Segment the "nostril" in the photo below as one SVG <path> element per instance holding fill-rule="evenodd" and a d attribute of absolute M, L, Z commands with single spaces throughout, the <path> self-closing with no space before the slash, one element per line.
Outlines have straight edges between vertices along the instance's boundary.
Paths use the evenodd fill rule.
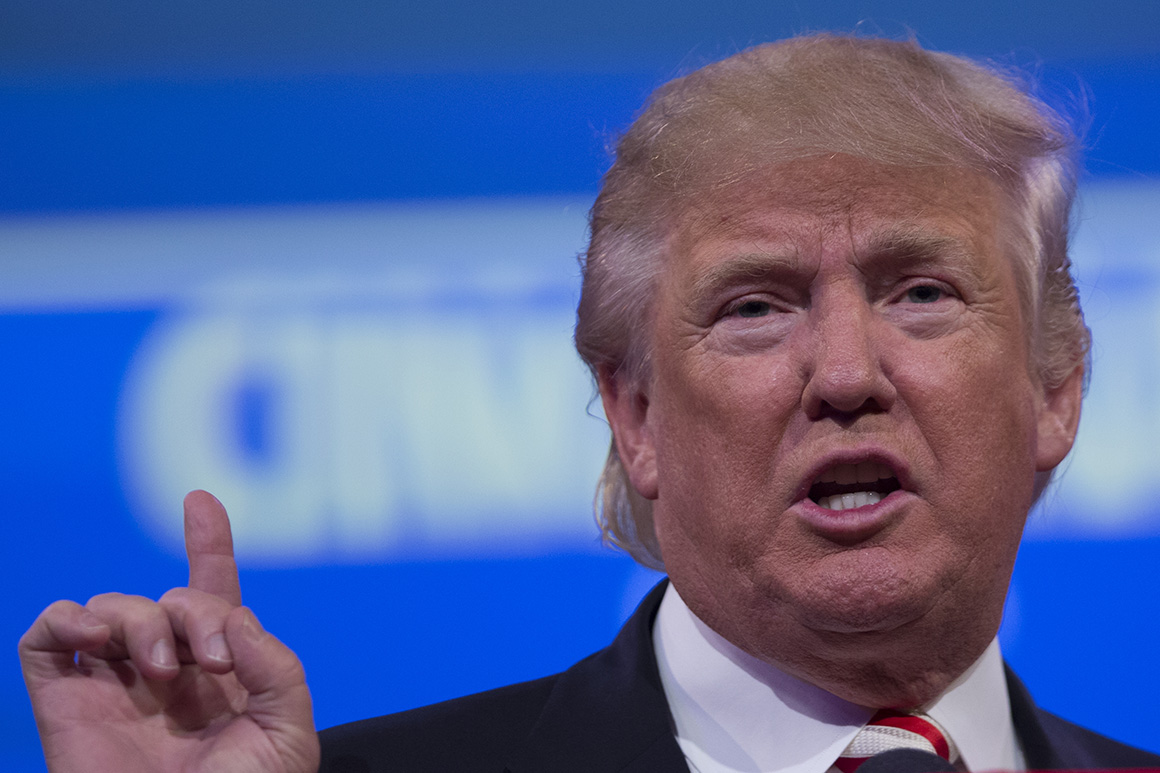
<path fill-rule="evenodd" d="M 819 309 L 812 341 L 813 346 L 804 363 L 806 381 L 803 396 L 805 413 L 812 418 L 835 418 L 846 420 L 863 414 L 889 411 L 897 393 L 887 373 L 884 361 L 885 343 L 876 336 L 873 322 L 860 313 L 851 312 L 850 308 L 860 308 L 859 300 L 847 297 L 848 303 L 838 310 L 832 303 L 828 311 Z"/>
<path fill-rule="evenodd" d="M 868 413 L 880 413 L 889 411 L 894 403 L 897 393 L 893 384 L 883 371 L 875 367 L 871 369 L 849 368 L 818 369 L 809 375 L 803 393 L 803 407 L 807 415 L 814 419 L 827 418 L 850 419 Z"/>
<path fill-rule="evenodd" d="M 809 411 L 810 417 L 814 419 L 829 418 L 843 424 L 851 422 L 864 415 L 883 413 L 889 409 L 883 406 L 878 400 L 872 397 L 867 397 L 862 403 L 851 409 L 847 409 L 836 406 L 829 401 L 821 401 L 813 411 Z"/>

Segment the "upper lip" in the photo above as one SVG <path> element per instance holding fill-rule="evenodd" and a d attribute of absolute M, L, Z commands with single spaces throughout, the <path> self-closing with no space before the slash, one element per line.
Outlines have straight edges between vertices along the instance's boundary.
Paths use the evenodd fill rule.
<path fill-rule="evenodd" d="M 878 447 L 865 447 L 839 450 L 822 456 L 814 462 L 803 477 L 795 493 L 794 501 L 799 502 L 808 498 L 810 489 L 825 471 L 837 465 L 873 462 L 889 467 L 897 479 L 902 490 L 913 490 L 913 484 L 908 466 L 903 458 L 888 450 Z"/>

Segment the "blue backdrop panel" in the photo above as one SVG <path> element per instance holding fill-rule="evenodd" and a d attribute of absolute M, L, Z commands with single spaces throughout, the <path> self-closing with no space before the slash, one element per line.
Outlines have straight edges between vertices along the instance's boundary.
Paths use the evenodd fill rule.
<path fill-rule="evenodd" d="M 160 80 L 0 83 L 0 212 L 221 205 L 594 191 L 607 162 L 606 146 L 629 122 L 650 91 L 678 71 L 676 67 L 631 73 L 358 75 L 230 80 Z M 1144 59 L 1057 62 L 1041 67 L 1048 98 L 1070 113 L 1088 114 L 1089 168 L 1097 175 L 1129 176 L 1160 171 L 1160 151 L 1153 134 L 1160 121 L 1160 63 Z"/>

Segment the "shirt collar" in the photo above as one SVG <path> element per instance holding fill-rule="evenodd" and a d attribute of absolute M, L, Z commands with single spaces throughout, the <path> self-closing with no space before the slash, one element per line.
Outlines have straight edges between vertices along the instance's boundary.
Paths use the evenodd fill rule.
<path fill-rule="evenodd" d="M 1014 731 L 1004 668 L 997 637 L 990 644 L 977 661 L 924 711 L 939 724 L 956 743 L 963 762 L 970 771 L 1004 770 L 1023 770 L 1025 765 Z"/>
<path fill-rule="evenodd" d="M 693 614 L 670 583 L 654 621 L 654 643 L 662 684 L 672 713 L 677 739 L 693 771 L 710 773 L 824 773 L 875 711 L 852 703 L 786 673 L 746 653 L 719 636 Z M 1012 725 L 1002 663 L 997 640 L 948 690 L 926 709 L 942 725 L 958 747 L 969 770 L 1023 769 Z"/>

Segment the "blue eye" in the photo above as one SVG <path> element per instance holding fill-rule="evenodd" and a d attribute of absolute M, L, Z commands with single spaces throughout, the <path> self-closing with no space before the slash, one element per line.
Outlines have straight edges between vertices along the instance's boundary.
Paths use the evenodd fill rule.
<path fill-rule="evenodd" d="M 939 287 L 932 285 L 920 285 L 912 287 L 908 290 L 906 296 L 907 300 L 913 303 L 924 304 L 933 303 L 941 299 L 944 295 L 944 291 Z"/>
<path fill-rule="evenodd" d="M 736 312 L 737 315 L 744 318 L 752 318 L 766 316 L 771 312 L 771 307 L 769 303 L 763 301 L 751 300 L 743 303 L 737 307 Z"/>

